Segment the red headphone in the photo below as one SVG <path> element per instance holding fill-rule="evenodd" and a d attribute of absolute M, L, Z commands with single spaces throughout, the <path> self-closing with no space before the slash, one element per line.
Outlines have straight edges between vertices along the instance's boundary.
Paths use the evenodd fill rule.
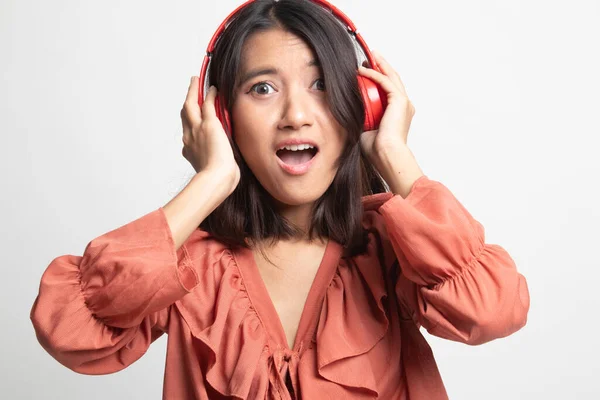
<path fill-rule="evenodd" d="M 365 119 L 363 131 L 367 131 L 377 129 L 382 117 L 387 104 L 385 92 L 374 81 L 359 75 L 358 77 L 358 83 L 365 110 Z M 214 34 L 208 45 L 199 76 L 200 78 L 199 87 L 198 104 L 202 106 L 205 94 L 208 67 L 216 42 L 231 20 L 240 10 L 255 0 L 249 0 L 237 8 L 223 21 Z M 363 38 L 357 31 L 356 27 L 346 15 L 334 6 L 324 0 L 310 0 L 333 14 L 347 29 L 352 38 L 356 41 L 363 52 L 371 68 L 380 71 L 376 64 L 370 51 Z M 219 97 L 218 95 L 215 102 L 216 113 L 228 135 L 232 132 L 229 114 L 225 107 L 222 114 Z"/>

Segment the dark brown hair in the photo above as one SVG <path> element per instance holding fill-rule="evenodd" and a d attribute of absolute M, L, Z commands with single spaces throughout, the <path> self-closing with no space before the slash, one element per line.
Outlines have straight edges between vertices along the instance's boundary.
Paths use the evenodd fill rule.
<path fill-rule="evenodd" d="M 207 83 L 216 86 L 226 108 L 231 112 L 235 99 L 234 94 L 241 71 L 242 48 L 246 39 L 254 33 L 277 28 L 285 30 L 303 39 L 316 55 L 324 78 L 328 103 L 333 115 L 349 134 L 346 146 L 340 158 L 338 171 L 331 185 L 315 203 L 308 237 L 312 239 L 316 237 L 328 238 L 343 245 L 346 255 L 361 253 L 365 250 L 366 237 L 361 224 L 363 214 L 361 196 L 387 191 L 384 182 L 362 152 L 359 140 L 364 121 L 364 110 L 357 82 L 357 57 L 352 40 L 343 26 L 333 15 L 309 0 L 257 0 L 241 10 L 224 31 L 217 43 L 212 56 Z M 200 227 L 209 232 L 217 239 L 231 246 L 247 246 L 245 238 L 255 243 L 269 238 L 273 243 L 280 239 L 291 238 L 302 232 L 277 212 L 273 199 L 258 181 L 245 162 L 236 144 L 231 140 L 234 154 L 241 171 L 240 181 L 234 192 L 201 223 Z M 235 135 L 235 121 L 233 121 L 231 135 Z"/>

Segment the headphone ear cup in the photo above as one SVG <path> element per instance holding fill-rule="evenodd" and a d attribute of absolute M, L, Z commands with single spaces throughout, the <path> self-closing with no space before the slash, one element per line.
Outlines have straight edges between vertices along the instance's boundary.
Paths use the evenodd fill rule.
<path fill-rule="evenodd" d="M 231 136 L 232 132 L 230 119 L 228 110 L 221 106 L 221 96 L 217 96 L 215 99 L 215 108 L 216 114 L 218 118 L 221 122 L 223 128 L 228 136 Z"/>
<path fill-rule="evenodd" d="M 387 102 L 387 98 L 385 92 L 375 82 L 361 75 L 358 78 L 358 84 L 363 102 L 365 113 L 365 120 L 363 128 L 363 131 L 368 131 L 378 129 L 381 119 L 383 116 Z"/>

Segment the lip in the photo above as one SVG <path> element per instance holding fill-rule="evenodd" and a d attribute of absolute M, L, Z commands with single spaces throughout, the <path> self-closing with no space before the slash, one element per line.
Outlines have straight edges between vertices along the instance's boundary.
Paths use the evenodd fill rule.
<path fill-rule="evenodd" d="M 316 158 L 320 155 L 318 151 L 308 162 L 301 164 L 295 165 L 291 165 L 284 163 L 277 155 L 276 157 L 278 163 L 283 170 L 289 174 L 297 176 L 301 175 L 306 174 Z M 299 142 L 302 143 L 307 143 L 305 142 Z M 295 142 L 291 144 L 296 144 Z"/>

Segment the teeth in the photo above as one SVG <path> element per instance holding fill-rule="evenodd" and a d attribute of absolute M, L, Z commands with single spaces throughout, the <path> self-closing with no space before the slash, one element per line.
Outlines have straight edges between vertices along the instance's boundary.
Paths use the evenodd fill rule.
<path fill-rule="evenodd" d="M 314 148 L 314 146 L 307 144 L 302 144 L 298 145 L 283 146 L 280 150 L 283 149 L 294 151 L 296 151 L 310 149 Z"/>

